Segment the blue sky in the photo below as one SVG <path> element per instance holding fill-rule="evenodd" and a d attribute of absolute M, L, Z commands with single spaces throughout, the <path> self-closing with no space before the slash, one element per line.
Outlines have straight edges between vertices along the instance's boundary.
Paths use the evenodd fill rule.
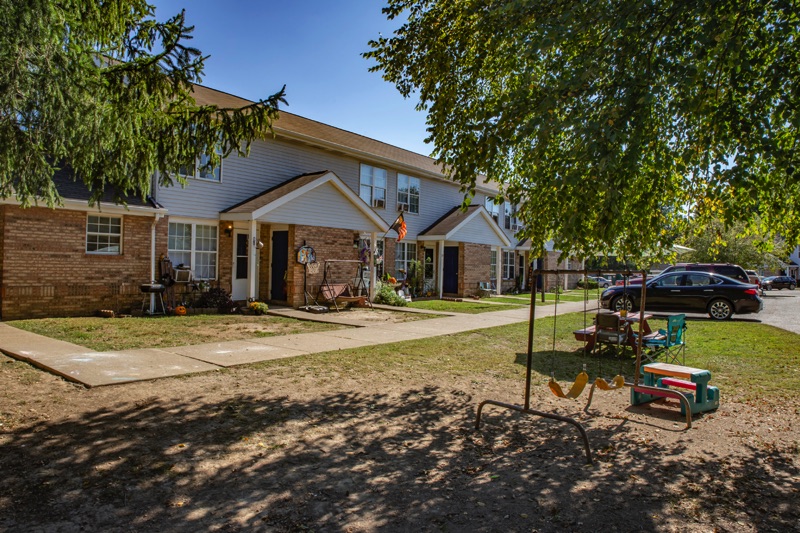
<path fill-rule="evenodd" d="M 384 4 L 378 0 L 266 0 L 262 1 L 159 0 L 152 2 L 156 7 L 156 18 L 162 21 L 186 8 L 187 24 L 195 26 L 194 39 L 189 43 L 211 57 L 207 60 L 203 85 L 254 100 L 270 95 L 286 85 L 288 107 L 282 108 L 293 113 L 427 155 L 433 150 L 426 143 L 425 116 L 414 109 L 416 101 L 403 98 L 391 84 L 382 80 L 380 74 L 368 72 L 371 63 L 360 55 L 369 49 L 367 42 L 381 34 L 388 37 L 399 23 L 387 21 L 381 10 Z"/>

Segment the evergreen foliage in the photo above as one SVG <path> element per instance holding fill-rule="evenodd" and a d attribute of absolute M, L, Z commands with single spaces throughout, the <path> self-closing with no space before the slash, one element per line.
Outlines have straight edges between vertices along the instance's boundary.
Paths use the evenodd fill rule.
<path fill-rule="evenodd" d="M 0 22 L 5 29 L 0 35 L 0 198 L 15 196 L 24 205 L 42 202 L 52 207 L 61 201 L 51 179 L 58 168 L 67 167 L 92 190 L 92 204 L 109 189 L 120 202 L 127 196 L 145 197 L 151 191 L 151 178 L 158 170 L 160 184 L 186 183 L 176 172 L 180 167 L 193 169 L 200 156 L 210 156 L 206 169 L 219 166 L 221 158 L 232 153 L 247 154 L 252 140 L 269 136 L 284 90 L 243 108 L 232 109 L 197 105 L 192 96 L 192 84 L 201 83 L 205 58 L 200 51 L 187 45 L 194 27 L 185 26 L 183 12 L 159 23 L 153 7 L 142 0 L 117 0 L 109 2 L 86 0 L 0 0 Z"/>

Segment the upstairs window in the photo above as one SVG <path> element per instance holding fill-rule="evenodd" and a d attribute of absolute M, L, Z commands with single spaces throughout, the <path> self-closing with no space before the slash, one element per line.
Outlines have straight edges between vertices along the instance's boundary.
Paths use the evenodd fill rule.
<path fill-rule="evenodd" d="M 196 160 L 194 168 L 181 167 L 179 170 L 179 174 L 185 177 L 208 181 L 221 182 L 222 170 L 222 160 L 220 160 L 218 165 L 214 168 L 207 168 L 206 165 L 210 162 L 210 157 L 208 154 L 204 154 Z M 217 147 L 216 150 L 217 155 L 221 155 L 222 153 L 221 147 Z"/>
<path fill-rule="evenodd" d="M 485 207 L 494 220 L 495 222 L 499 224 L 499 205 L 494 203 L 494 198 L 487 196 L 485 202 Z"/>
<path fill-rule="evenodd" d="M 398 174 L 398 190 L 397 194 L 398 202 L 397 210 L 403 212 L 407 212 L 415 214 L 419 214 L 420 184 L 420 179 L 402 174 Z"/>
<path fill-rule="evenodd" d="M 377 208 L 386 208 L 386 194 L 387 170 L 363 164 L 360 167 L 360 197 L 372 207 Z"/>
<path fill-rule="evenodd" d="M 504 228 L 514 231 L 518 231 L 520 228 L 519 222 L 516 215 L 517 213 L 517 207 L 512 204 L 508 202 L 504 202 Z"/>
<path fill-rule="evenodd" d="M 86 253 L 100 255 L 121 255 L 121 237 L 122 217 L 107 216 L 89 215 L 87 220 L 86 235 Z"/>

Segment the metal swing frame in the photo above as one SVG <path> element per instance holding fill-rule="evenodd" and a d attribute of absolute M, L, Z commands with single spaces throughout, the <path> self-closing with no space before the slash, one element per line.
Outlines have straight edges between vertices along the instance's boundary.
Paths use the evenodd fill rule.
<path fill-rule="evenodd" d="M 476 416 L 475 428 L 480 430 L 481 418 L 484 406 L 491 405 L 527 414 L 558 421 L 572 425 L 577 429 L 583 441 L 587 464 L 593 464 L 592 452 L 587 433 L 583 425 L 573 418 L 530 408 L 532 373 L 534 327 L 537 287 L 532 284 L 528 334 L 524 402 L 522 406 L 494 400 L 484 400 L 478 406 Z M 642 342 L 637 342 L 634 383 L 624 382 L 624 387 L 634 387 L 645 392 L 656 392 L 663 396 L 671 397 L 679 400 L 685 409 L 686 417 L 686 429 L 691 428 L 692 420 L 692 415 L 688 400 L 684 395 L 679 392 L 640 384 L 640 369 L 642 357 Z M 642 293 L 639 312 L 639 338 L 641 340 L 644 316 L 647 275 L 646 271 L 642 270 Z M 533 269 L 531 280 L 537 276 L 547 274 L 562 275 L 565 271 L 542 269 Z M 593 381 L 584 411 L 588 413 L 597 383 Z M 602 272 L 620 273 L 628 277 L 634 272 L 629 270 L 603 270 Z M 584 280 L 590 271 L 584 268 L 583 272 Z M 573 273 L 577 273 L 582 271 L 568 271 Z M 542 297 L 544 302 L 544 291 Z"/>

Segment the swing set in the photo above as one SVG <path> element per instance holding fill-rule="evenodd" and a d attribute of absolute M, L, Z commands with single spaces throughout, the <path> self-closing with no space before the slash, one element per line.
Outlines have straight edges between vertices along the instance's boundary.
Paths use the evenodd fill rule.
<path fill-rule="evenodd" d="M 593 464 L 591 448 L 586 431 L 582 424 L 573 418 L 530 408 L 533 358 L 534 326 L 536 315 L 536 290 L 532 290 L 531 295 L 528 334 L 525 390 L 523 406 L 492 400 L 485 400 L 478 405 L 475 427 L 479 429 L 484 405 L 492 405 L 523 413 L 563 422 L 575 426 L 583 440 L 587 464 Z M 649 394 L 653 396 L 675 398 L 681 402 L 682 410 L 686 415 L 686 429 L 691 428 L 692 407 L 684 393 L 650 384 L 640 384 L 640 378 L 642 355 L 642 342 L 637 342 L 634 381 L 626 382 L 620 371 L 610 382 L 600 376 L 596 377 L 590 388 L 589 398 L 583 412 L 588 412 L 596 388 L 605 391 L 619 390 L 625 387 L 632 388 L 638 394 Z M 584 363 L 583 369 L 566 392 L 555 379 L 554 373 L 557 313 L 558 298 L 554 308 L 551 372 L 548 388 L 556 397 L 564 399 L 576 399 L 581 395 L 590 379 Z M 643 339 L 643 330 L 647 275 L 646 271 L 640 271 L 642 276 L 638 339 Z M 555 270 L 535 269 L 532 273 L 531 280 L 540 275 L 553 274 L 557 277 L 564 271 Z M 584 288 L 585 292 L 584 305 L 584 330 L 586 323 L 588 288 Z M 619 273 L 629 279 L 632 273 L 628 270 L 608 271 L 602 272 Z M 583 274 L 585 280 L 589 272 L 584 269 Z M 584 357 L 587 351 L 584 347 Z"/>

